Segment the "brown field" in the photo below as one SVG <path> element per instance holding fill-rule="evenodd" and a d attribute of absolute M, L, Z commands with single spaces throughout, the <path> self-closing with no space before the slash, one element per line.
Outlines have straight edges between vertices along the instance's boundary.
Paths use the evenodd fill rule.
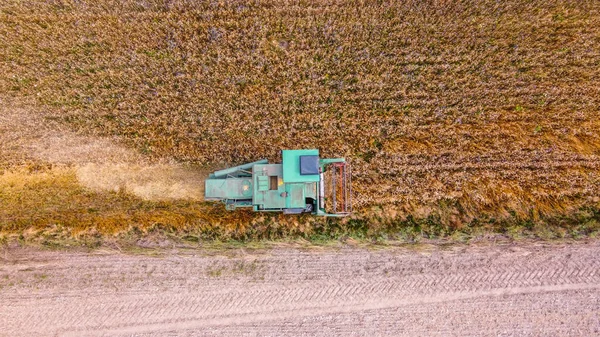
<path fill-rule="evenodd" d="M 533 244 L 457 245 L 445 248 L 425 246 L 419 248 L 370 250 L 352 248 L 299 250 L 288 247 L 269 250 L 206 251 L 198 248 L 190 251 L 170 249 L 155 252 L 156 256 L 123 254 L 113 251 L 67 252 L 13 248 L 0 250 L 0 336 L 324 336 L 599 336 L 600 329 L 600 241 L 575 243 Z"/>
<path fill-rule="evenodd" d="M 479 229 L 546 237 L 596 236 L 600 228 L 600 9 L 599 1 L 243 1 L 3 1 L 0 5 L 0 199 L 0 233 L 18 232 L 24 237 L 117 233 L 156 228 L 186 232 L 190 238 L 277 238 L 289 235 L 315 239 L 321 235 L 408 239 L 452 235 L 475 236 Z M 344 221 L 224 212 L 222 207 L 201 201 L 201 179 L 209 169 L 265 158 L 277 161 L 280 148 L 319 147 L 324 156 L 345 156 L 353 166 L 356 216 Z"/>

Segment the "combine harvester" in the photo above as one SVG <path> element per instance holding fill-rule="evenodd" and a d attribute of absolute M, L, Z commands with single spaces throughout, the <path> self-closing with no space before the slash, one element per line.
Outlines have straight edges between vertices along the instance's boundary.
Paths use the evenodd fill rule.
<path fill-rule="evenodd" d="M 350 167 L 344 158 L 320 159 L 318 150 L 282 150 L 282 164 L 269 164 L 267 160 L 262 160 L 214 172 L 209 177 L 205 182 L 205 200 L 216 200 L 224 202 L 227 210 L 234 210 L 241 207 L 252 207 L 254 211 L 281 211 L 285 214 L 291 214 L 310 213 L 321 216 L 345 216 L 350 214 L 352 210 L 351 201 L 351 180 Z"/>

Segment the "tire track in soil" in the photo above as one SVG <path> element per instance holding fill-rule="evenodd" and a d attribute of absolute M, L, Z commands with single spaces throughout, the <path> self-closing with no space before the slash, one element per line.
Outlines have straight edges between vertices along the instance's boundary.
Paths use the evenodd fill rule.
<path fill-rule="evenodd" d="M 167 255 L 162 258 L 116 255 L 57 254 L 46 256 L 46 263 L 37 263 L 25 257 L 9 260 L 11 266 L 0 270 L 10 280 L 22 274 L 47 275 L 43 280 L 35 276 L 21 279 L 22 283 L 0 289 L 0 324 L 11 327 L 4 333 L 10 335 L 47 333 L 51 335 L 113 335 L 141 333 L 154 334 L 220 328 L 233 335 L 240 335 L 244 325 L 251 325 L 259 335 L 263 325 L 267 329 L 317 317 L 332 317 L 333 321 L 344 317 L 414 307 L 448 306 L 459 308 L 468 301 L 496 302 L 514 299 L 503 304 L 503 310 L 513 311 L 517 317 L 529 309 L 518 305 L 521 297 L 552 297 L 567 294 L 588 294 L 585 301 L 574 305 L 573 310 L 585 312 L 588 316 L 599 310 L 600 264 L 595 257 L 600 251 L 598 243 L 564 246 L 517 246 L 469 247 L 453 251 L 434 250 L 422 253 L 394 250 L 377 252 L 351 249 L 338 251 L 306 252 L 286 249 L 231 257 L 213 256 Z M 556 303 L 547 310 L 568 310 Z M 388 319 L 377 314 L 372 324 Z M 395 335 L 391 331 L 380 333 Z M 244 270 L 240 265 L 251 266 Z"/>

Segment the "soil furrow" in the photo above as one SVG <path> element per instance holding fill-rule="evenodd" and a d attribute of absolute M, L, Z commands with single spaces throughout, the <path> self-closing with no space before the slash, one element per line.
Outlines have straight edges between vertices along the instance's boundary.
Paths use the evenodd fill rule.
<path fill-rule="evenodd" d="M 501 306 L 499 310 L 512 312 L 516 317 L 509 330 L 520 334 L 529 332 L 523 325 L 530 318 L 522 315 L 530 309 L 518 304 L 520 299 L 538 295 L 542 298 L 561 297 L 565 294 L 589 294 L 588 298 L 565 308 L 566 314 L 591 313 L 600 309 L 598 298 L 600 275 L 595 257 L 600 251 L 600 245 L 593 243 L 570 245 L 511 245 L 461 248 L 444 252 L 438 249 L 422 252 L 393 249 L 373 252 L 352 249 L 340 251 L 304 252 L 291 249 L 280 249 L 247 256 L 220 256 L 186 255 L 185 260 L 170 254 L 157 258 L 140 256 L 37 252 L 38 256 L 31 256 L 29 252 L 9 251 L 0 274 L 0 325 L 9 326 L 0 335 L 12 336 L 38 334 L 57 335 L 118 335 L 136 333 L 152 335 L 176 332 L 190 334 L 216 330 L 231 334 L 249 324 L 255 328 L 292 325 L 304 319 L 311 320 L 325 316 L 332 317 L 334 332 L 346 317 L 360 313 L 370 318 L 369 322 L 355 322 L 364 332 L 390 320 L 389 312 L 411 308 L 422 310 L 435 306 L 446 310 L 473 310 L 467 305 L 473 301 L 487 304 L 481 309 L 485 312 L 491 306 Z M 588 316 L 582 315 L 579 322 L 584 331 L 594 331 Z M 506 327 L 507 322 L 494 322 L 488 321 L 491 334 Z M 397 335 L 395 327 L 383 324 L 378 335 Z M 252 270 L 239 271 L 240 261 L 254 260 Z M 429 312 L 429 319 L 444 321 L 445 313 L 442 309 L 438 314 Z M 420 317 L 414 316 L 414 325 L 407 326 L 408 331 L 417 331 Z M 115 278 L 119 279 L 120 289 L 115 291 L 111 284 Z M 558 310 L 557 303 L 548 307 L 548 313 Z M 440 328 L 431 330 L 433 335 L 447 331 Z M 216 268 L 223 271 L 218 275 L 208 272 Z M 539 311 L 534 318 L 541 319 L 545 313 Z M 35 263 L 41 256 L 47 263 Z"/>

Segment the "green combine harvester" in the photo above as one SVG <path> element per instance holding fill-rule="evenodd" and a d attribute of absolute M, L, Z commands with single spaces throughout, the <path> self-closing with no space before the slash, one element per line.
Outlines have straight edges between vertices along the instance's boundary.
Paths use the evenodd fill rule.
<path fill-rule="evenodd" d="M 285 214 L 311 213 L 315 215 L 326 216 L 345 216 L 350 214 L 352 210 L 351 201 L 351 180 L 350 167 L 344 158 L 320 159 L 318 149 L 306 150 L 282 150 L 282 164 L 270 164 L 266 159 L 214 172 L 208 178 L 205 183 L 205 200 L 216 200 L 224 202 L 227 210 L 233 210 L 243 207 L 252 207 L 254 211 L 281 211 Z"/>

